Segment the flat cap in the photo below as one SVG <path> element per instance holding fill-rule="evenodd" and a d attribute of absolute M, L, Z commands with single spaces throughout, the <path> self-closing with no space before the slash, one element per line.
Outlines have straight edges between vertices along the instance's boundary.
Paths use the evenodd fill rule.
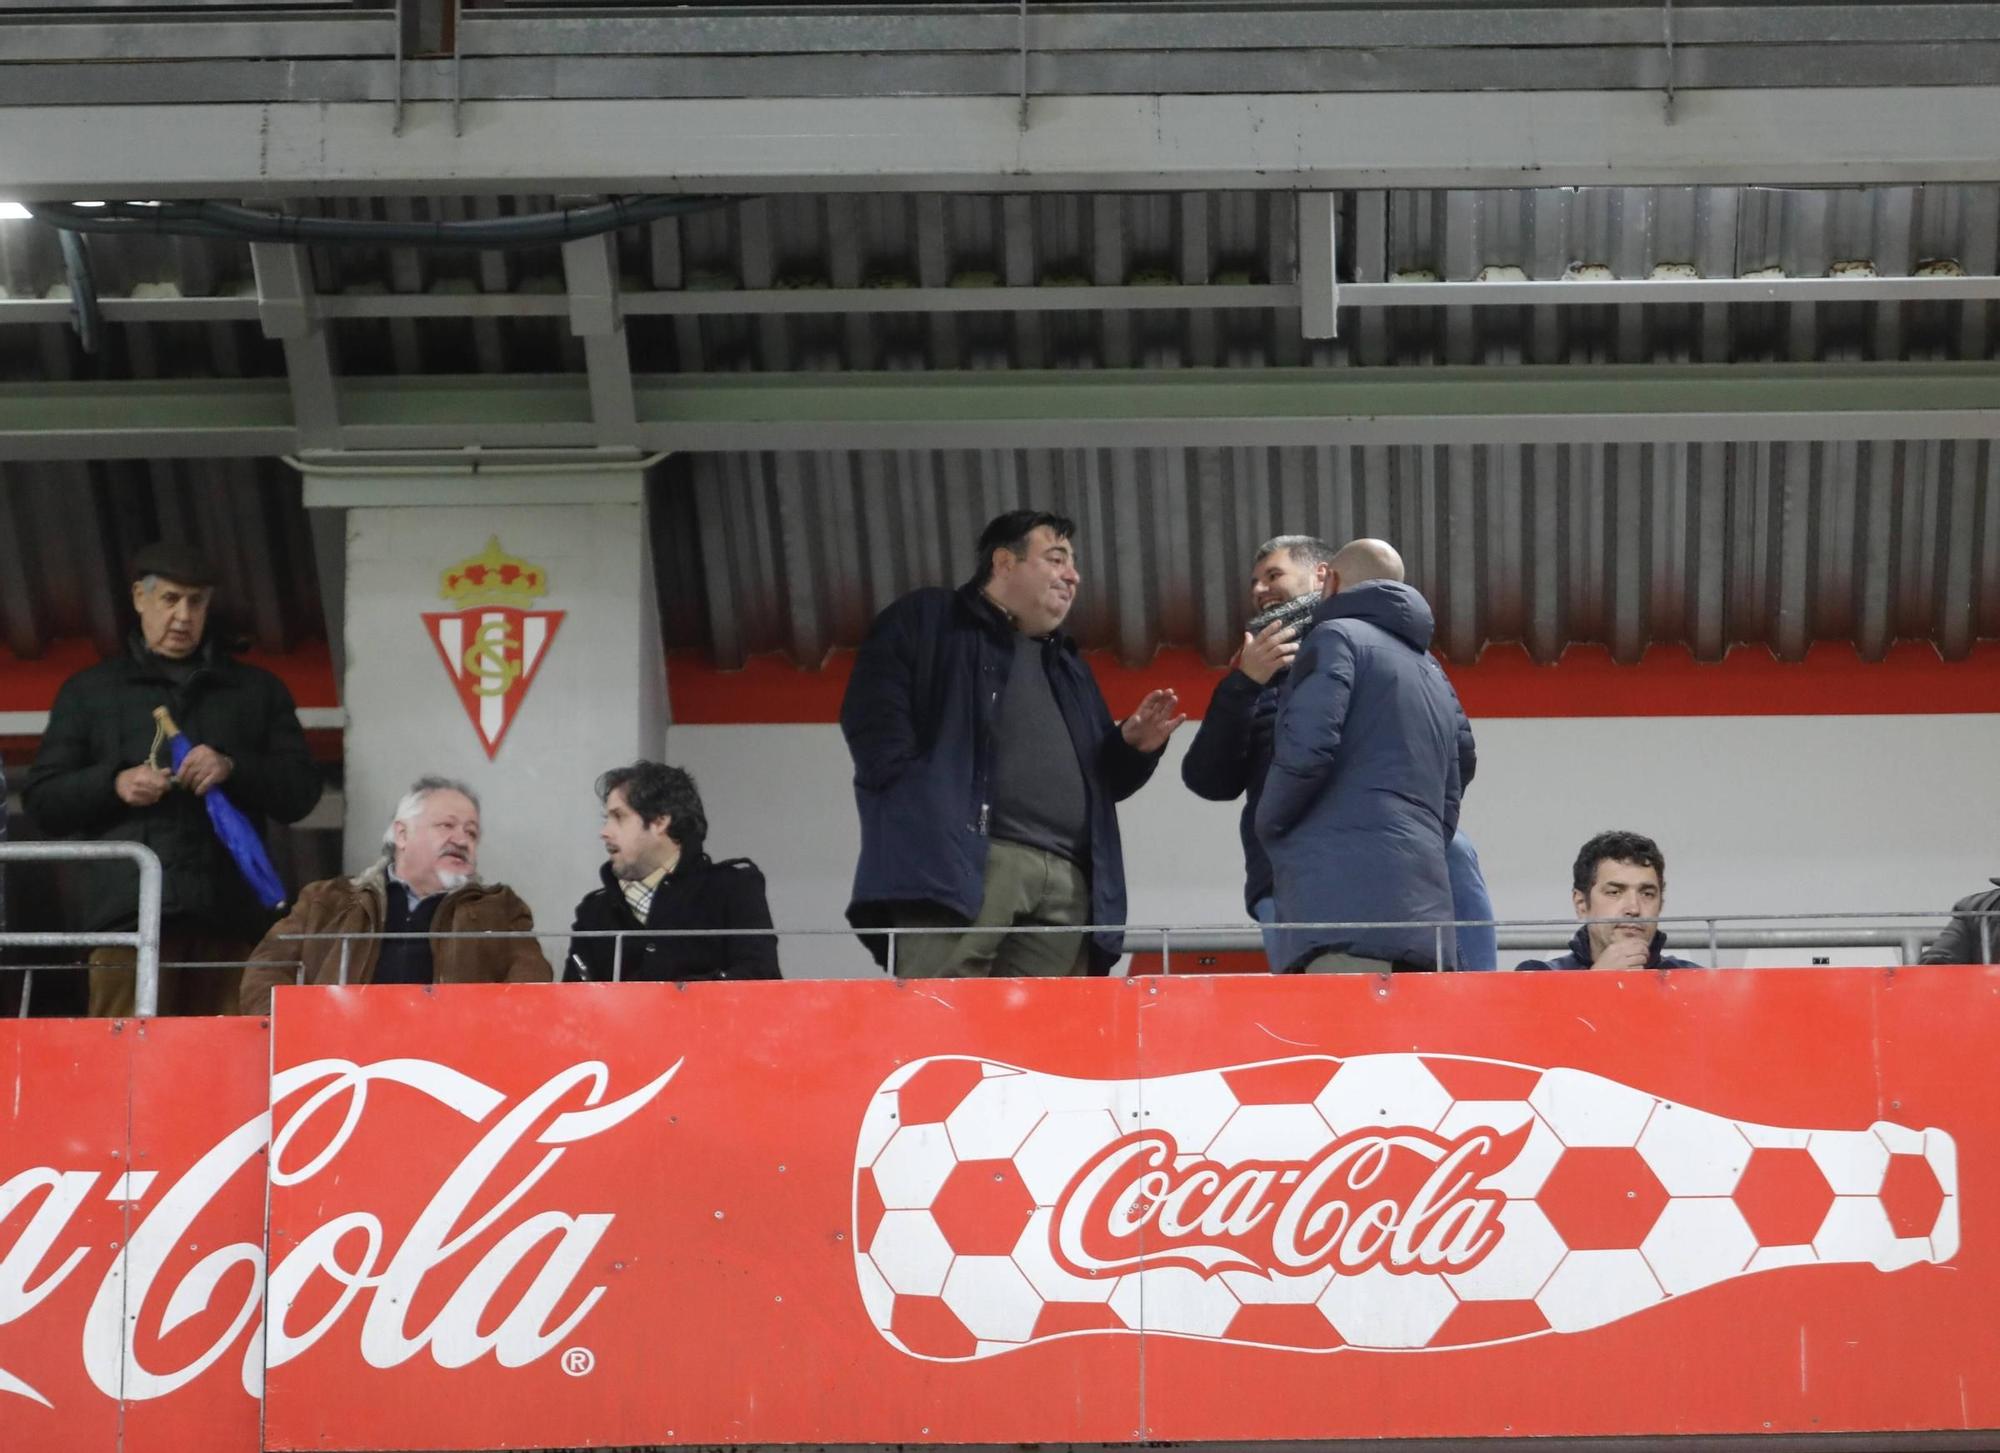
<path fill-rule="evenodd" d="M 131 557 L 129 577 L 134 583 L 149 576 L 158 576 L 186 586 L 207 587 L 217 584 L 217 574 L 208 556 L 197 547 L 186 543 L 162 541 L 143 546 Z"/>

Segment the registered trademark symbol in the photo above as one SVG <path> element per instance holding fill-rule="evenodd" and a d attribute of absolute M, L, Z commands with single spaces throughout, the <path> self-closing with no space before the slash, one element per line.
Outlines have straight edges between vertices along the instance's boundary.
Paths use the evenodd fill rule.
<path fill-rule="evenodd" d="M 561 1367 L 566 1374 L 573 1377 L 581 1377 L 589 1374 L 594 1370 L 595 1362 L 594 1353 L 586 1347 L 576 1346 L 565 1350 L 561 1357 Z"/>

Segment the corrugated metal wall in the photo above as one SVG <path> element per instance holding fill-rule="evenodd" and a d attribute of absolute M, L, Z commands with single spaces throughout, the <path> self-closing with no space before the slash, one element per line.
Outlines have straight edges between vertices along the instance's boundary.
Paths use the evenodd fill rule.
<path fill-rule="evenodd" d="M 628 326 L 637 371 L 1286 365 L 1312 362 L 1381 364 L 1990 357 L 1995 304 L 1881 303 L 1464 308 L 1349 311 L 1337 341 L 1306 343 L 1293 308 L 1159 310 L 1100 313 L 635 317 Z M 627 290 L 1020 286 L 1289 282 L 1294 274 L 1295 202 L 1287 191 L 1176 194 L 780 195 L 673 219 L 619 235 L 620 272 Z M 1360 281 L 1429 276 L 1464 282 L 1506 268 L 1551 281 L 1578 268 L 1626 279 L 1686 268 L 1703 277 L 1823 277 L 1839 268 L 1905 276 L 1927 266 L 1983 277 L 2000 271 L 2000 185 L 1968 184 L 1865 188 L 1612 188 L 1354 193 L 1342 199 L 1341 276 Z M 83 356 L 62 324 L 0 328 L 0 379 L 276 376 L 283 356 L 249 323 L 114 326 L 101 356 Z M 343 372 L 580 372 L 583 350 L 558 317 L 344 320 L 331 327 Z M 316 248 L 313 280 L 326 295 L 559 294 L 565 284 L 556 248 L 507 254 Z M 93 248 L 103 295 L 231 296 L 254 291 L 246 247 L 181 239 L 135 238 Z M 64 281 L 59 255 L 46 228 L 0 221 L 0 293 L 44 297 Z M 313 202 L 332 215 L 424 220 L 495 216 L 549 206 L 550 198 L 446 198 Z"/>
<path fill-rule="evenodd" d="M 967 548 L 984 518 L 1020 501 L 1064 509 L 1080 521 L 1086 587 L 1075 621 L 1087 639 L 1139 662 L 1161 644 L 1192 645 L 1219 661 L 1232 649 L 1251 550 L 1278 530 L 1391 537 L 1439 611 L 1445 649 L 1463 661 L 1489 640 L 1523 640 L 1544 660 L 1572 641 L 1603 641 L 1628 660 L 1654 641 L 1686 641 L 1705 658 L 1748 640 L 1794 658 L 1814 639 L 1853 639 L 1871 656 L 1899 637 L 1930 639 L 1949 657 L 2000 631 L 2000 465 L 1988 443 L 1353 448 L 701 455 L 666 470 L 656 535 L 668 637 L 730 664 L 775 649 L 806 665 L 859 638 L 872 612 L 903 589 L 968 573 Z M 1307 344 L 1293 308 L 1067 313 L 632 318 L 628 330 L 638 371 L 1360 364 L 1986 358 L 1994 351 L 1992 302 L 1395 309 L 1344 313 L 1341 339 Z M 802 195 L 757 199 L 621 235 L 620 266 L 628 289 L 1268 282 L 1292 277 L 1295 219 L 1287 192 L 1168 195 Z M 1619 188 L 1353 194 L 1342 200 L 1341 275 L 1357 279 L 1568 273 L 1822 276 L 1842 267 L 1993 275 L 2000 264 L 2000 185 L 1854 189 Z M 0 632 L 24 655 L 55 636 L 116 634 L 119 563 L 132 546 L 156 534 L 199 536 L 223 556 L 259 643 L 276 649 L 321 630 L 310 540 L 291 473 L 276 463 L 179 462 L 0 467 Z M 87 357 L 62 325 L 0 327 L 0 379 L 275 375 L 283 358 L 252 322 L 111 326 L 105 353 Z M 582 350 L 559 316 L 345 321 L 332 328 L 343 372 L 577 372 Z M 326 293 L 547 293 L 563 287 L 558 253 L 316 252 L 315 283 Z M 246 248 L 153 238 L 96 250 L 105 294 L 235 295 L 252 286 Z M 0 288 L 42 297 L 61 280 L 53 242 L 31 223 L 0 223 Z M 530 198 L 324 204 L 345 214 L 487 216 L 544 205 Z"/>
<path fill-rule="evenodd" d="M 706 646 L 724 667 L 757 652 L 782 651 L 802 665 L 859 641 L 873 612 L 910 587 L 966 579 L 979 526 L 994 514 L 1023 505 L 1055 509 L 1077 520 L 1083 589 L 1071 623 L 1083 640 L 1139 665 L 1159 646 L 1193 646 L 1218 664 L 1233 652 L 1247 607 L 1248 569 L 1257 546 L 1274 533 L 1315 533 L 1334 543 L 1365 534 L 1394 541 L 1439 617 L 1439 648 L 1468 662 L 1491 640 L 1523 641 L 1537 660 L 1553 661 L 1570 641 L 1602 642 L 1627 661 L 1655 642 L 1685 643 L 1706 660 L 1741 642 L 1759 642 L 1794 660 L 1816 639 L 1851 640 L 1871 659 L 1899 638 L 1931 639 L 1949 659 L 1965 655 L 1975 638 L 2000 636 L 2000 453 L 1983 443 L 1125 450 L 699 456 L 665 485 L 662 532 L 698 542 L 699 592 L 681 567 L 667 610 L 677 644 Z"/>
<path fill-rule="evenodd" d="M 222 575 L 222 624 L 264 649 L 278 651 L 325 634 L 311 534 L 296 474 L 276 460 L 164 460 L 147 462 L 0 464 L 0 641 L 17 656 L 37 657 L 51 639 L 90 637 L 101 651 L 115 650 L 131 622 L 125 567 L 134 549 L 155 539 L 201 542 Z"/>

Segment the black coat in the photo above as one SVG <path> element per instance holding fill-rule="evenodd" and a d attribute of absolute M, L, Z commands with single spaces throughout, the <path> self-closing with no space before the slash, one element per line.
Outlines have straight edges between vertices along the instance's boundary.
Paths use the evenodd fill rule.
<path fill-rule="evenodd" d="M 1274 894 L 1271 863 L 1256 835 L 1254 819 L 1270 763 L 1272 726 L 1287 671 L 1280 670 L 1263 686 L 1234 669 L 1219 682 L 1182 763 L 1183 782 L 1192 791 L 1205 799 L 1223 802 L 1246 798 L 1238 827 L 1244 856 L 1246 909 L 1254 916 L 1257 902 Z"/>
<path fill-rule="evenodd" d="M 898 922 L 900 906 L 932 903 L 970 922 L 983 900 L 994 757 L 993 726 L 1015 653 L 1014 626 L 970 584 L 953 591 L 938 586 L 916 591 L 891 604 L 877 618 L 859 652 L 842 706 L 841 723 L 854 764 L 862 843 L 848 919 L 862 931 Z M 1057 632 L 1042 655 L 1053 695 L 1068 728 L 1087 791 L 1092 920 L 1096 924 L 1122 924 L 1127 916 L 1126 883 L 1115 805 L 1148 781 L 1162 754 L 1144 754 L 1126 744 L 1073 640 Z M 1123 932 L 1109 931 L 1091 936 L 1091 972 L 1104 973 L 1122 952 Z M 886 937 L 863 933 L 879 963 L 886 959 Z"/>
<path fill-rule="evenodd" d="M 1584 970 L 1592 967 L 1592 951 L 1589 939 L 1589 924 L 1578 929 L 1571 941 L 1569 953 L 1547 960 L 1528 960 L 1517 965 L 1517 971 L 1558 970 Z M 1649 943 L 1646 969 L 1697 968 L 1701 966 L 1692 961 L 1666 954 L 1667 935 L 1657 930 Z"/>
<path fill-rule="evenodd" d="M 197 670 L 176 686 L 135 631 L 126 652 L 77 673 L 62 685 L 23 790 L 24 808 L 51 837 L 137 841 L 151 847 L 163 862 L 163 919 L 192 930 L 258 939 L 276 916 L 261 906 L 215 834 L 202 799 L 177 787 L 151 807 L 130 808 L 115 793 L 119 772 L 147 761 L 155 733 L 154 708 L 166 706 L 192 745 L 210 745 L 235 763 L 222 790 L 261 832 L 267 819 L 296 823 L 317 804 L 322 787 L 287 688 L 270 672 L 231 659 L 208 639 L 192 657 Z M 86 867 L 82 931 L 127 931 L 137 922 L 136 872 L 128 863 L 106 862 Z"/>
<path fill-rule="evenodd" d="M 2000 962 L 2000 917 L 1986 919 L 1988 952 L 1983 958 L 1981 952 L 1981 919 L 1968 915 L 2000 911 L 2000 887 L 1970 895 L 1953 904 L 1953 920 L 1921 956 L 1920 964 L 1978 964 L 1984 962 Z M 1990 880 L 2000 886 L 2000 877 Z"/>
<path fill-rule="evenodd" d="M 661 882 L 651 903 L 645 928 L 670 930 L 771 929 L 763 873 L 747 858 L 713 862 L 704 853 L 684 858 Z M 663 982 L 733 979 L 776 979 L 780 977 L 775 935 L 746 933 L 685 938 L 628 938 L 618 967 L 622 981 Z M 637 928 L 619 882 L 606 863 L 600 867 L 601 886 L 578 903 L 571 932 Z M 612 982 L 616 940 L 609 938 L 573 938 L 559 978 L 578 976 L 593 982 Z"/>
<path fill-rule="evenodd" d="M 1476 764 L 1472 735 L 1453 689 L 1428 651 L 1435 621 L 1421 594 L 1403 583 L 1377 580 L 1357 585 L 1324 601 L 1284 683 L 1272 737 L 1272 758 L 1255 813 L 1256 833 L 1273 866 L 1276 906 L 1282 921 L 1328 923 L 1450 923 L 1455 916 L 1446 851 L 1458 821 L 1461 793 Z M 1415 967 L 1453 961 L 1455 931 L 1416 927 L 1279 930 L 1278 961 L 1294 969 L 1327 949 Z"/>

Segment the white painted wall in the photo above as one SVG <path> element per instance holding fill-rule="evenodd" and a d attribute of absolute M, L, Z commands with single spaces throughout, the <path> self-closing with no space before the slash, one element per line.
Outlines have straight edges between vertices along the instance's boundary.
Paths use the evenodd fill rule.
<path fill-rule="evenodd" d="M 1478 846 L 1501 918 L 1567 917 L 1569 866 L 1581 842 L 1599 829 L 1624 826 L 1656 837 L 1669 860 L 1670 913 L 1807 913 L 1894 910 L 1940 913 L 2000 867 L 2000 715 L 1496 720 L 1476 722 L 1482 765 L 1467 800 L 1464 824 Z M 752 856 L 769 878 L 774 919 L 782 928 L 841 925 L 858 843 L 849 761 L 837 727 L 827 726 L 680 726 L 670 729 L 668 759 L 695 773 L 708 811 L 715 856 Z M 1235 807 L 1201 802 L 1181 786 L 1178 761 L 1194 727 L 1180 731 L 1153 782 L 1121 810 L 1134 923 L 1244 923 Z M 787 941 L 782 954 L 789 975 L 843 976 L 876 971 L 851 938 Z"/>
<path fill-rule="evenodd" d="M 349 508 L 347 522 L 346 665 L 342 698 L 347 710 L 344 865 L 355 872 L 378 855 L 381 832 L 400 795 L 418 774 L 438 773 L 466 780 L 483 801 L 482 877 L 510 884 L 529 902 L 539 928 L 567 929 L 576 901 L 594 885 L 603 850 L 595 837 L 601 812 L 591 787 L 598 772 L 658 750 L 663 734 L 665 684 L 636 470 L 625 502 L 525 504 L 469 509 L 455 505 Z M 495 760 L 489 762 L 420 616 L 457 608 L 438 597 L 441 571 L 481 551 L 494 533 L 506 550 L 546 569 L 551 590 L 534 605 L 566 614 Z M 426 495 L 407 479 L 400 485 L 413 500 Z M 552 961 L 561 944 L 544 942 Z"/>

